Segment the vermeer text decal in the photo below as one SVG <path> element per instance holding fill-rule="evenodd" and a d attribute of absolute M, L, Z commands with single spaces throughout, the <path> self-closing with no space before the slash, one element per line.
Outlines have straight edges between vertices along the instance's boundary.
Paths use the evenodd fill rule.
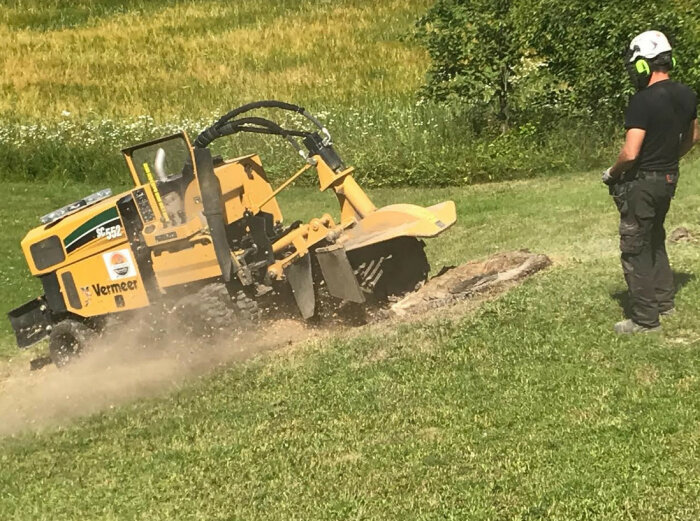
<path fill-rule="evenodd" d="M 112 295 L 135 290 L 138 288 L 138 281 L 134 280 L 135 281 L 124 281 L 120 283 L 116 283 L 104 285 L 100 284 L 92 284 L 92 289 L 96 295 L 103 296 Z"/>

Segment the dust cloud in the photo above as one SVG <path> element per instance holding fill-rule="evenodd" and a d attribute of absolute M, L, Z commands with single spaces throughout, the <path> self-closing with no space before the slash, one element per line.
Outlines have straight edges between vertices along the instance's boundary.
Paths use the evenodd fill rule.
<path fill-rule="evenodd" d="M 15 364 L 7 369 L 9 374 L 0 384 L 0 436 L 14 435 L 27 430 L 38 431 L 64 424 L 73 419 L 113 408 L 121 404 L 141 398 L 159 396 L 178 389 L 189 380 L 234 362 L 244 360 L 262 352 L 294 344 L 320 334 L 297 320 L 280 320 L 265 324 L 260 330 L 236 333 L 234 337 L 221 335 L 209 338 L 187 339 L 173 335 L 146 341 L 148 325 L 130 323 L 110 337 L 99 339 L 90 350 L 64 368 L 58 369 L 52 364 L 32 372 L 26 364 Z"/>

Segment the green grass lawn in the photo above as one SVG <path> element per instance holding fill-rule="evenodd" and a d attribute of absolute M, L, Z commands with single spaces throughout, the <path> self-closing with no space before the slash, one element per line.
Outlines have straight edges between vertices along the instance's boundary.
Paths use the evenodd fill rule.
<path fill-rule="evenodd" d="M 458 204 L 459 222 L 447 235 L 429 243 L 429 255 L 435 268 L 507 249 L 527 247 L 551 255 L 556 264 L 512 291 L 461 317 L 433 314 L 421 322 L 368 328 L 357 334 L 322 339 L 224 368 L 209 376 L 190 381 L 177 393 L 119 407 L 58 429 L 0 440 L 0 519 L 164 519 L 485 519 L 548 519 L 691 520 L 700 516 L 700 322 L 700 248 L 693 244 L 671 245 L 670 254 L 680 287 L 677 314 L 665 320 L 663 334 L 620 338 L 611 333 L 611 325 L 621 317 L 620 301 L 624 287 L 618 259 L 614 208 L 596 173 L 454 189 L 372 191 L 377 204 L 399 201 L 429 203 L 452 197 Z M 36 216 L 95 187 L 10 184 L 3 208 L 2 302 L 17 305 L 36 291 L 19 259 L 18 239 Z M 686 165 L 668 227 L 685 225 L 697 231 L 700 196 L 700 163 Z M 283 195 L 285 213 L 308 217 L 328 201 L 325 195 L 297 188 Z M 12 349 L 5 329 L 2 354 L 9 357 Z"/>

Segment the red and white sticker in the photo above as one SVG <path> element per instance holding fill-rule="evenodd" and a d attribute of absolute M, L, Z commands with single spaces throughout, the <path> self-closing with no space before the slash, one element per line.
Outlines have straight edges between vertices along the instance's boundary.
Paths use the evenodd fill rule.
<path fill-rule="evenodd" d="M 123 249 L 102 254 L 104 261 L 111 280 L 116 280 L 138 276 L 132 259 L 131 253 L 129 249 Z"/>

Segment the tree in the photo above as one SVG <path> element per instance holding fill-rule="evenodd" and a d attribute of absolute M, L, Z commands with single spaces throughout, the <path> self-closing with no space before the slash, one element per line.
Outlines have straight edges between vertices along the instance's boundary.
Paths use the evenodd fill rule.
<path fill-rule="evenodd" d="M 433 7 L 418 21 L 419 34 L 426 46 L 432 61 L 428 73 L 428 81 L 423 93 L 426 97 L 440 101 L 457 101 L 475 109 L 491 108 L 504 130 L 508 126 L 510 118 L 509 98 L 513 84 L 513 72 L 523 55 L 520 51 L 516 32 L 511 19 L 511 10 L 514 0 L 437 0 Z"/>

